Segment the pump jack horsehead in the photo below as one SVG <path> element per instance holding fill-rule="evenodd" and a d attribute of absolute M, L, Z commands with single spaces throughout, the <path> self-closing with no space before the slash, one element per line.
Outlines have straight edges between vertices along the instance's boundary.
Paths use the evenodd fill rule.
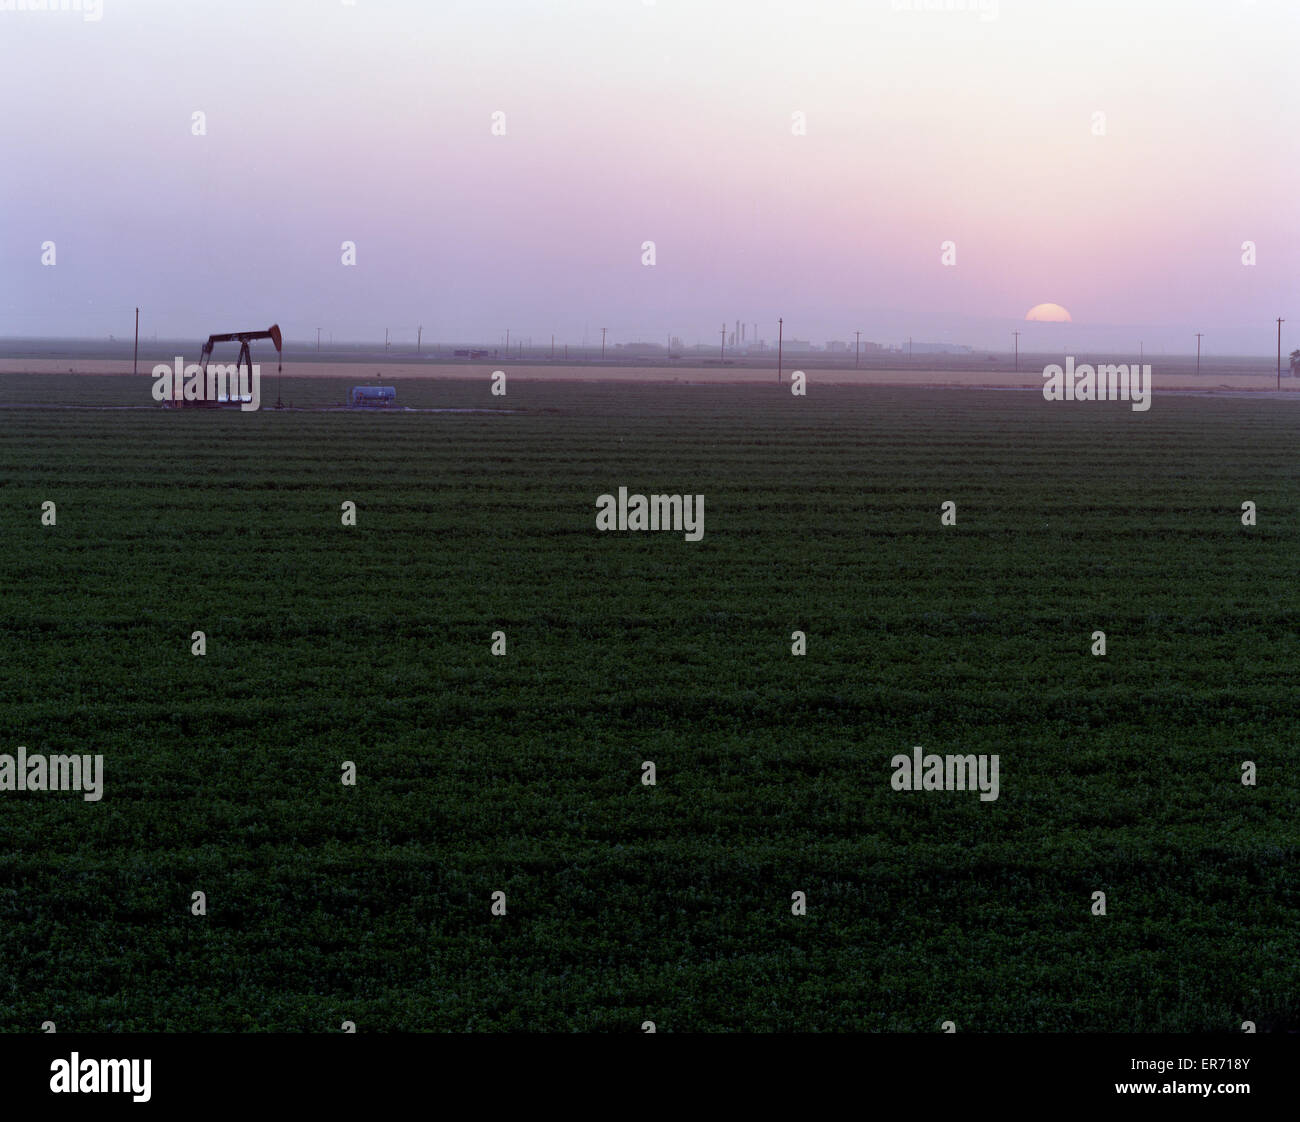
<path fill-rule="evenodd" d="M 277 324 L 268 329 L 261 331 L 245 331 L 210 335 L 202 348 L 199 366 L 186 367 L 183 379 L 179 365 L 174 379 L 171 406 L 178 408 L 206 407 L 213 408 L 228 404 L 240 404 L 243 409 L 256 409 L 260 401 L 260 370 L 252 365 L 250 341 L 269 339 L 277 350 L 277 373 L 282 372 L 282 334 Z M 210 371 L 208 365 L 215 343 L 239 342 L 240 348 L 237 362 L 234 366 L 215 364 Z M 277 400 L 277 409 L 283 405 Z"/>

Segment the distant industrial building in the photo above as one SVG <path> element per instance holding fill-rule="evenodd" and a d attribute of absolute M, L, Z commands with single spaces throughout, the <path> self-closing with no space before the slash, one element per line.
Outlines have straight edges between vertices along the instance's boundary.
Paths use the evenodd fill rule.
<path fill-rule="evenodd" d="M 973 353 L 973 348 L 966 345 L 943 343 L 923 343 L 917 342 L 910 345 L 912 352 L 918 354 L 968 354 Z"/>

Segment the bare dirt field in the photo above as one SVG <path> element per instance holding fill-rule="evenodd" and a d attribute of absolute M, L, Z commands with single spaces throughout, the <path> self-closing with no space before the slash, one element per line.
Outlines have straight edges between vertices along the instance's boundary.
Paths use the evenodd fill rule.
<path fill-rule="evenodd" d="M 499 368 L 515 379 L 553 381 L 704 383 L 712 384 L 767 383 L 775 381 L 775 371 L 759 368 L 671 367 L 486 363 L 449 364 L 357 361 L 353 362 L 286 362 L 282 370 L 286 378 L 332 378 L 365 381 L 415 378 L 437 380 L 486 378 Z M 918 367 L 889 369 L 808 369 L 808 384 L 987 387 L 992 388 L 1041 388 L 1043 381 L 1040 368 L 1015 372 L 975 369 L 937 369 Z M 1154 387 L 1157 391 L 1178 390 L 1193 392 L 1277 392 L 1275 376 L 1208 371 L 1201 375 L 1179 370 L 1162 374 L 1159 360 L 1151 362 Z M 83 358 L 69 359 L 0 358 L 0 374 L 48 374 L 119 375 L 132 373 L 130 360 Z M 1300 394 L 1300 379 L 1282 378 L 1282 395 Z M 260 362 L 263 377 L 273 377 L 277 371 L 274 363 Z M 153 366 L 140 362 L 141 377 L 147 377 Z M 786 381 L 799 366 L 792 362 L 785 370 Z"/>

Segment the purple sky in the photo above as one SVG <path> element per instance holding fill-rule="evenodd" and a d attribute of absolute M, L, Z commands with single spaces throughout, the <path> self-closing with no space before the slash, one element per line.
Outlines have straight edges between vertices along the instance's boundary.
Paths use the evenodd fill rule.
<path fill-rule="evenodd" d="M 186 337 L 280 322 L 291 339 L 314 339 L 317 325 L 342 338 L 451 339 L 587 339 L 716 341 L 721 323 L 743 319 L 773 339 L 778 314 L 796 338 L 953 341 L 1009 350 L 1011 329 L 1024 330 L 1020 346 L 1194 350 L 1198 329 L 1209 353 L 1271 353 L 1275 315 L 1292 316 L 1283 344 L 1300 346 L 1300 99 L 1296 95 L 1300 3 L 1260 1 L 884 0 L 430 0 L 137 2 L 80 0 L 89 11 L 0 11 L 0 335 L 127 336 L 138 303 L 144 333 Z M 1020 323 L 1031 305 L 1060 302 L 1075 319 L 1067 327 Z M 356 266 L 341 264 L 343 241 L 356 243 Z M 57 264 L 42 265 L 42 243 L 53 241 Z M 943 242 L 955 242 L 955 266 L 941 263 Z M 644 241 L 655 242 L 656 264 L 642 265 Z M 192 133 L 193 113 L 206 114 L 206 136 Z M 492 135 L 493 113 L 505 113 L 505 135 Z M 1255 243 L 1256 265 L 1242 264 L 1245 241 Z"/>

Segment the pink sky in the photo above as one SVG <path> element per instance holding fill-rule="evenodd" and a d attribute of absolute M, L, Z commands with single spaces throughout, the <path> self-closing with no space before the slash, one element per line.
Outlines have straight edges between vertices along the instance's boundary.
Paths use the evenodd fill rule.
<path fill-rule="evenodd" d="M 743 319 L 771 338 L 779 314 L 798 338 L 930 339 L 1005 347 L 1015 326 L 1056 346 L 1061 328 L 1017 323 L 1032 304 L 1053 300 L 1071 309 L 1073 345 L 1195 348 L 1190 332 L 1205 331 L 1207 353 L 1270 353 L 1273 317 L 1294 312 L 1300 232 L 1294 51 L 1300 14 L 1297 3 L 1112 3 L 1024 0 L 920 12 L 889 0 L 505 2 L 232 2 L 215 5 L 105 0 L 99 21 L 77 12 L 0 12 L 0 87 L 6 106 L 0 167 L 0 335 L 125 335 L 138 302 L 144 329 L 183 336 L 279 321 L 290 338 L 313 338 L 318 325 L 342 338 L 411 337 L 420 323 L 429 339 L 588 338 L 716 340 L 720 323 Z M 340 264 L 342 241 L 357 243 L 357 266 Z M 41 243 L 53 240 L 58 264 L 41 265 Z M 491 135 L 493 112 L 506 113 L 506 136 Z M 206 113 L 206 136 L 191 134 L 193 112 Z M 940 264 L 945 240 L 956 243 L 956 265 Z M 655 241 L 657 264 L 641 265 L 645 240 Z M 1242 265 L 1243 241 L 1256 243 L 1256 265 Z M 793 113 L 805 114 L 806 136 L 792 132 Z"/>

